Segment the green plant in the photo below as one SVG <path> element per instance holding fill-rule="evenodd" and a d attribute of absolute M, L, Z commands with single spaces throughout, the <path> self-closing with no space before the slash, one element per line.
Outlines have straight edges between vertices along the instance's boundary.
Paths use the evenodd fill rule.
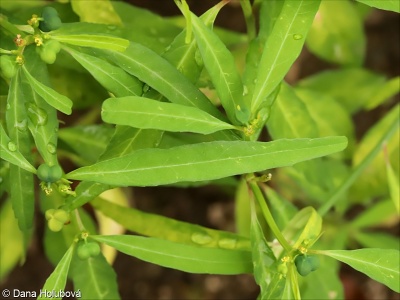
<path fill-rule="evenodd" d="M 2 238 L 1 273 L 2 279 L 26 253 L 34 226 L 35 190 L 39 192 L 40 209 L 48 221 L 43 241 L 47 256 L 56 267 L 44 285 L 43 290 L 64 290 L 68 275 L 83 299 L 119 299 L 116 275 L 100 250 L 98 242 L 110 246 L 116 250 L 155 264 L 191 273 L 230 274 L 252 273 L 261 290 L 260 299 L 343 298 L 343 292 L 338 276 L 338 260 L 399 292 L 399 251 L 396 237 L 383 233 L 370 233 L 369 229 L 393 217 L 398 223 L 399 209 L 399 143 L 398 139 L 399 109 L 397 104 L 357 142 L 351 117 L 355 112 L 385 104 L 399 91 L 399 77 L 388 80 L 361 67 L 365 51 L 365 40 L 357 6 L 349 1 L 240 1 L 248 29 L 246 37 L 213 28 L 214 19 L 227 1 L 217 4 L 199 17 L 192 13 L 185 1 L 175 1 L 184 16 L 184 29 L 175 23 L 121 2 L 72 0 L 68 3 L 53 3 L 51 7 L 41 7 L 41 1 L 31 1 L 32 7 L 22 8 L 6 2 L 1 4 L 1 85 L 8 94 L 2 96 L 1 143 L 1 190 L 4 200 L 0 222 L 8 225 L 21 246 L 11 248 L 10 237 Z M 123 206 L 103 199 L 105 190 L 126 204 L 126 197 L 120 195 L 122 187 L 170 185 L 205 185 L 210 183 L 221 185 L 228 183 L 236 189 L 236 233 L 212 229 Z M 292 87 L 283 79 L 305 44 L 318 56 L 346 67 L 305 78 Z M 128 230 L 144 235 L 105 235 L 97 229 L 95 220 L 81 207 L 87 203 Z M 59 128 L 57 110 L 64 115 L 76 114 L 80 125 Z M 364 204 L 366 210 L 353 220 L 346 220 L 345 213 L 356 203 Z M 393 1 L 359 1 L 378 8 L 400 11 Z M 234 55 L 227 46 L 240 42 L 247 53 Z M 74 162 L 74 170 L 64 174 L 58 160 Z M 266 127 L 272 141 L 261 141 L 260 134 Z M 346 11 L 346 21 L 331 12 Z M 100 104 L 102 124 L 95 124 Z M 22 25 L 24 16 L 29 16 L 28 25 Z M 244 66 L 239 73 L 237 66 L 239 60 Z M 70 184 L 80 181 L 73 192 Z M 65 83 L 70 83 L 73 88 L 65 89 Z M 79 96 L 85 92 L 87 102 Z M 34 175 L 42 182 L 35 184 Z M 98 218 L 99 229 L 104 219 Z"/>

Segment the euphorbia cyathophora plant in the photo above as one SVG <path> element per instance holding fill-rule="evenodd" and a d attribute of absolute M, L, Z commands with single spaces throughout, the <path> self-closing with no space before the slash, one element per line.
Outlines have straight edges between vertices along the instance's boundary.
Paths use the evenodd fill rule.
<path fill-rule="evenodd" d="M 4 246 L 0 276 L 4 278 L 17 262 L 24 258 L 32 237 L 36 200 L 47 223 L 43 242 L 47 257 L 56 267 L 43 286 L 43 290 L 64 290 L 68 277 L 83 299 L 119 299 L 120 295 L 112 264 L 118 251 L 154 264 L 187 272 L 228 275 L 251 273 L 260 288 L 259 299 L 343 298 L 343 289 L 338 276 L 338 262 L 343 262 L 399 293 L 399 251 L 395 236 L 368 240 L 366 233 L 370 227 L 383 224 L 388 216 L 398 222 L 399 213 L 398 182 L 398 107 L 390 100 L 398 91 L 399 78 L 387 79 L 362 67 L 366 48 L 362 23 L 369 6 L 399 12 L 399 7 L 392 1 L 339 1 L 302 0 L 240 1 L 247 27 L 246 35 L 214 27 L 214 19 L 229 1 L 221 1 L 200 16 L 195 15 L 184 0 L 175 2 L 182 14 L 180 20 L 164 18 L 122 2 L 99 0 L 59 1 L 43 6 L 43 2 L 32 0 L 28 7 L 18 1 L 1 1 L 0 27 L 2 36 L 0 43 L 1 88 L 1 193 L 4 201 L 0 220 L 21 244 L 20 250 Z M 210 184 L 235 189 L 236 232 L 213 229 L 128 207 L 127 188 L 165 185 L 198 187 Z M 314 54 L 339 66 L 336 70 L 319 73 L 290 86 L 284 79 L 305 45 Z M 392 108 L 360 141 L 356 141 L 351 116 L 361 110 L 368 110 L 384 104 Z M 365 204 L 365 211 L 353 220 L 346 219 L 346 212 L 356 203 Z M 106 226 L 111 219 L 120 224 L 124 230 L 112 231 Z M 96 219 L 81 207 L 87 204 L 95 210 Z M 373 170 L 376 185 L 371 185 L 368 170 Z M 348 20 L 336 20 L 343 12 Z M 113 251 L 105 250 L 99 246 L 110 245 Z M 125 229 L 138 234 L 124 234 Z M 362 98 L 355 91 L 363 90 Z"/>

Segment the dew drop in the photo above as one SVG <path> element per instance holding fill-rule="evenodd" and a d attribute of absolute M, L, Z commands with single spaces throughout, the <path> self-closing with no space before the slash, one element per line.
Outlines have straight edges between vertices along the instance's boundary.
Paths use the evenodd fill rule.
<path fill-rule="evenodd" d="M 193 233 L 191 236 L 191 240 L 195 243 L 200 245 L 204 245 L 209 243 L 213 241 L 213 238 L 207 234 L 206 233 L 202 233 L 198 232 L 199 233 Z"/>
<path fill-rule="evenodd" d="M 248 89 L 246 85 L 244 85 L 243 88 L 243 96 L 246 96 L 248 93 Z"/>
<path fill-rule="evenodd" d="M 145 84 L 144 84 L 142 89 L 142 93 L 144 94 L 148 92 L 150 88 L 149 85 Z"/>
<path fill-rule="evenodd" d="M 236 247 L 237 241 L 236 239 L 228 238 L 224 238 L 218 241 L 218 246 L 221 248 L 230 249 L 234 249 Z"/>
<path fill-rule="evenodd" d="M 9 103 L 8 104 L 7 102 L 6 108 L 8 111 L 11 107 Z"/>
<path fill-rule="evenodd" d="M 117 29 L 117 26 L 115 25 L 108 25 L 107 28 L 108 30 L 112 31 Z"/>
<path fill-rule="evenodd" d="M 166 39 L 161 37 L 162 38 L 158 38 L 158 41 L 162 44 L 166 43 Z"/>
<path fill-rule="evenodd" d="M 39 125 L 39 126 L 47 124 L 48 116 L 46 112 L 46 111 L 32 103 L 27 103 L 26 106 L 28 116 L 31 122 L 35 125 Z"/>
<path fill-rule="evenodd" d="M 201 67 L 203 66 L 203 60 L 201 54 L 199 50 L 196 50 L 195 53 L 195 61 L 198 66 Z"/>
<path fill-rule="evenodd" d="M 13 152 L 17 150 L 17 148 L 16 144 L 10 141 L 7 146 L 9 151 Z"/>
<path fill-rule="evenodd" d="M 171 45 L 169 45 L 165 48 L 164 52 L 168 52 L 171 48 Z"/>
<path fill-rule="evenodd" d="M 303 35 L 299 34 L 294 34 L 293 37 L 294 40 L 299 40 L 303 38 Z"/>
<path fill-rule="evenodd" d="M 52 143 L 48 143 L 47 145 L 47 149 L 49 153 L 54 154 L 56 153 L 56 146 Z"/>
<path fill-rule="evenodd" d="M 151 27 L 150 32 L 152 35 L 157 35 L 158 31 L 156 29 L 152 28 Z"/>
<path fill-rule="evenodd" d="M 0 185 L 3 181 L 3 177 L 0 177 Z"/>
<path fill-rule="evenodd" d="M 22 132 L 26 131 L 27 127 L 27 120 L 25 119 L 20 122 L 16 122 L 14 126 L 18 130 Z"/>

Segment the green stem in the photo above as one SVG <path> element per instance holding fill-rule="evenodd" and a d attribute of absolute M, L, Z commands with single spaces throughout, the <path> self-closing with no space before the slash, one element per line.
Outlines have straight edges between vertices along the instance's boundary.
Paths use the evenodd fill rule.
<path fill-rule="evenodd" d="M 255 19 L 253 13 L 252 6 L 249 0 L 242 0 L 240 2 L 245 19 L 247 30 L 248 37 L 249 41 L 253 40 L 256 36 L 256 32 Z"/>
<path fill-rule="evenodd" d="M 272 215 L 266 202 L 263 194 L 260 189 L 258 185 L 255 181 L 251 179 L 247 181 L 261 209 L 265 219 L 276 238 L 280 243 L 285 250 L 289 252 L 293 249 L 292 248 L 286 240 L 282 234 L 275 221 Z"/>
<path fill-rule="evenodd" d="M 318 212 L 322 218 L 330 209 L 331 209 L 342 196 L 344 192 L 346 192 L 369 164 L 370 164 L 377 154 L 380 152 L 383 145 L 396 131 L 399 124 L 399 120 L 397 118 L 391 125 L 376 145 L 364 159 L 353 171 L 350 175 L 328 200 L 319 208 Z"/>

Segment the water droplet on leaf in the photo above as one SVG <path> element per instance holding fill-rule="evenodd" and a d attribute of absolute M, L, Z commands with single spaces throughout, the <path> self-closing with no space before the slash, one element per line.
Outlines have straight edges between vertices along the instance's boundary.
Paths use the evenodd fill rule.
<path fill-rule="evenodd" d="M 35 125 L 39 125 L 39 126 L 47 124 L 48 116 L 46 112 L 46 111 L 32 103 L 27 103 L 26 106 L 28 116 L 31 122 Z"/>
<path fill-rule="evenodd" d="M 142 90 L 143 94 L 144 94 L 149 91 L 150 87 L 148 86 L 150 85 L 144 84 Z"/>
<path fill-rule="evenodd" d="M 6 108 L 8 111 L 11 107 L 9 103 L 8 104 L 7 102 Z"/>
<path fill-rule="evenodd" d="M 48 143 L 47 145 L 47 149 L 49 153 L 53 154 L 56 153 L 56 146 L 52 143 Z"/>
<path fill-rule="evenodd" d="M 221 248 L 230 249 L 234 249 L 236 247 L 237 241 L 236 239 L 228 238 L 224 238 L 218 241 L 218 246 Z"/>
<path fill-rule="evenodd" d="M 107 28 L 108 30 L 112 31 L 117 29 L 117 26 L 115 25 L 108 25 Z"/>
<path fill-rule="evenodd" d="M 14 126 L 18 130 L 22 132 L 26 131 L 27 127 L 27 120 L 25 119 L 20 122 L 16 122 Z"/>
<path fill-rule="evenodd" d="M 248 89 L 246 85 L 244 85 L 243 88 L 243 96 L 246 96 L 248 93 Z"/>
<path fill-rule="evenodd" d="M 10 141 L 7 146 L 9 150 L 9 151 L 13 152 L 17 150 L 17 148 L 16 144 Z"/>
<path fill-rule="evenodd" d="M 201 67 L 203 66 L 203 60 L 201 54 L 199 50 L 196 50 L 195 53 L 195 61 L 198 66 Z"/>
<path fill-rule="evenodd" d="M 303 35 L 299 34 L 294 34 L 293 37 L 293 39 L 298 40 L 302 39 L 303 37 Z"/>
<path fill-rule="evenodd" d="M 193 233 L 191 236 L 191 240 L 195 243 L 200 245 L 204 245 L 209 243 L 214 239 L 206 233 Z"/>

